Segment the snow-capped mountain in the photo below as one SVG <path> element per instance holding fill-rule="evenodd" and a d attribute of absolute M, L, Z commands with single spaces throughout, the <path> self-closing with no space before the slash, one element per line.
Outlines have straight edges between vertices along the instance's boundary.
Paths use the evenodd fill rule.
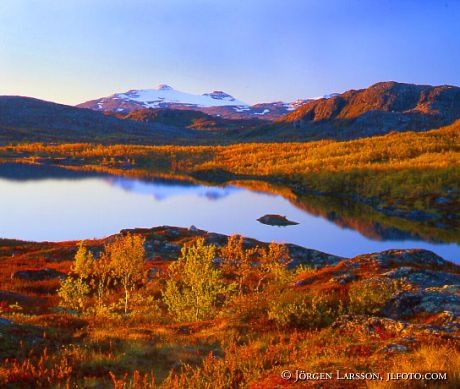
<path fill-rule="evenodd" d="M 127 113 L 137 109 L 154 108 L 184 108 L 191 109 L 195 108 L 227 106 L 244 107 L 248 107 L 247 103 L 237 100 L 230 95 L 222 91 L 215 91 L 198 95 L 187 93 L 173 89 L 170 85 L 161 84 L 156 87 L 151 89 L 145 89 L 133 90 L 123 93 L 117 93 L 113 95 L 95 100 L 89 101 L 78 106 L 101 111 L 112 111 L 122 113 Z"/>
<path fill-rule="evenodd" d="M 101 111 L 107 111 L 125 115 L 133 111 L 149 108 L 165 108 L 197 110 L 212 115 L 233 119 L 242 119 L 255 118 L 273 120 L 296 109 L 300 106 L 316 99 L 301 99 L 288 103 L 280 101 L 250 105 L 222 91 L 215 91 L 198 95 L 188 93 L 177 90 L 166 84 L 160 84 L 156 88 L 148 89 L 131 90 L 124 93 L 119 93 L 109 96 L 79 104 L 78 107 Z M 334 94 L 323 97 L 328 98 L 336 94 Z"/>

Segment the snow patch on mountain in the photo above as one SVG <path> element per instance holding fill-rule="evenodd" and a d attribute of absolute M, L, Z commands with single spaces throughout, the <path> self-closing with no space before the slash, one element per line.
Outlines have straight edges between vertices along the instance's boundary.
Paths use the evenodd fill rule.
<path fill-rule="evenodd" d="M 116 98 L 127 101 L 140 103 L 144 108 L 159 108 L 166 104 L 179 104 L 198 107 L 215 107 L 232 105 L 230 106 L 241 106 L 248 107 L 248 104 L 242 101 L 237 100 L 227 93 L 220 91 L 215 91 L 201 95 L 196 95 L 179 91 L 165 84 L 162 84 L 155 88 L 149 89 L 131 90 L 127 92 L 113 95 L 111 98 Z"/>
<path fill-rule="evenodd" d="M 332 93 L 330 94 L 325 94 L 325 95 L 313 98 L 310 100 L 317 100 L 321 99 L 325 98 L 323 99 L 328 99 L 336 96 L 340 94 L 338 93 Z"/>
<path fill-rule="evenodd" d="M 269 109 L 265 109 L 261 112 L 254 112 L 254 115 L 264 115 L 270 112 L 270 111 Z"/>

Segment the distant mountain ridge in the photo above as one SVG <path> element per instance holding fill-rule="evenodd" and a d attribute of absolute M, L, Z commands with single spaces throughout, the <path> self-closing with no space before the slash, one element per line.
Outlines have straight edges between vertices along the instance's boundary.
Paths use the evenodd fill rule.
<path fill-rule="evenodd" d="M 460 118 L 460 88 L 446 85 L 438 86 L 406 84 L 389 81 L 378 83 L 365 89 L 353 90 L 307 102 L 298 102 L 298 108 L 273 121 L 267 119 L 269 114 L 258 115 L 253 112 L 264 112 L 284 103 L 259 104 L 251 107 L 228 105 L 234 103 L 233 97 L 221 92 L 199 97 L 221 101 L 214 106 L 189 109 L 179 104 L 179 108 L 149 108 L 137 109 L 126 114 L 110 111 L 79 108 L 21 96 L 0 96 L 0 145 L 15 142 L 87 142 L 109 144 L 117 143 L 142 144 L 227 144 L 257 142 L 300 142 L 325 139 L 346 140 L 382 135 L 395 131 L 425 131 L 449 125 Z M 242 118 L 237 116 L 225 117 L 214 110 L 227 109 L 236 115 L 252 110 L 253 116 Z"/>
<path fill-rule="evenodd" d="M 110 96 L 104 97 L 79 104 L 77 107 L 86 108 L 98 111 L 113 112 L 122 114 L 126 114 L 140 109 L 161 108 L 194 110 L 215 116 L 219 116 L 229 119 L 244 119 L 259 118 L 269 120 L 274 120 L 294 110 L 301 105 L 313 100 L 314 99 L 299 99 L 289 103 L 280 101 L 250 105 L 240 100 L 236 99 L 228 93 L 221 91 L 215 91 L 198 95 L 182 92 L 174 89 L 170 86 L 165 84 L 161 84 L 155 88 L 133 90 L 123 93 L 117 93 Z M 321 98 L 327 98 L 336 94 L 322 96 Z"/>
<path fill-rule="evenodd" d="M 352 90 L 324 99 L 315 100 L 303 105 L 296 110 L 278 119 L 277 123 L 281 125 L 287 125 L 319 136 L 330 137 L 337 139 L 379 135 L 392 131 L 422 131 L 443 126 L 451 123 L 460 117 L 460 87 L 445 85 L 437 86 L 408 84 L 389 81 L 375 84 L 366 89 Z"/>
<path fill-rule="evenodd" d="M 285 117 L 283 121 L 296 120 L 300 117 L 304 118 L 308 117 L 312 120 L 316 121 L 336 119 L 351 119 L 370 111 L 375 110 L 387 112 L 399 112 L 403 113 L 416 112 L 431 113 L 436 114 L 446 112 L 442 109 L 458 108 L 460 105 L 448 106 L 452 103 L 458 103 L 460 88 L 447 85 L 436 86 L 408 84 L 389 81 L 375 84 L 366 89 L 352 90 L 333 96 L 329 100 L 321 99 L 309 102 L 294 113 Z"/>

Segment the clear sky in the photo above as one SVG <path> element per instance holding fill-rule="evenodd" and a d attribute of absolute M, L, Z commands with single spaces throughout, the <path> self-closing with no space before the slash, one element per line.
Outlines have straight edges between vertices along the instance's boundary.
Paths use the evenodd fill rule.
<path fill-rule="evenodd" d="M 0 0 L 0 94 L 25 95 L 69 104 L 73 104 L 131 89 L 152 87 L 160 83 L 167 83 L 179 90 L 194 93 L 222 90 L 250 103 L 311 97 L 365 87 L 379 81 L 390 80 L 414 83 L 460 85 L 460 0 L 454 0 L 210 0 Z"/>

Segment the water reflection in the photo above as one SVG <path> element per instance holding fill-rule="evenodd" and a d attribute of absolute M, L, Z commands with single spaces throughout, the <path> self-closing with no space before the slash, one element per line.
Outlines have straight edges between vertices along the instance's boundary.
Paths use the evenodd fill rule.
<path fill-rule="evenodd" d="M 107 180 L 112 185 L 123 188 L 124 190 L 150 196 L 159 201 L 167 199 L 173 196 L 194 195 L 207 198 L 209 200 L 219 200 L 237 191 L 243 190 L 242 188 L 232 187 L 210 187 L 199 185 L 194 185 L 181 181 L 161 180 L 163 181 L 146 181 L 135 179 L 129 179 L 122 177 L 114 177 Z"/>
<path fill-rule="evenodd" d="M 30 240 L 50 240 L 54 241 L 100 237 L 114 233 L 124 228 L 149 227 L 160 225 L 188 226 L 193 225 L 206 230 L 228 234 L 237 233 L 265 241 L 289 242 L 343 256 L 348 256 L 394 248 L 423 248 L 432 250 L 447 259 L 456 261 L 460 258 L 459 233 L 424 223 L 416 223 L 399 218 L 386 217 L 366 205 L 318 196 L 298 198 L 269 194 L 236 186 L 218 187 L 195 185 L 189 182 L 162 179 L 144 180 L 116 177 L 104 174 L 67 170 L 51 167 L 7 164 L 0 165 L 0 237 Z M 256 219 L 265 214 L 282 214 L 301 224 L 282 228 L 259 224 Z"/>

